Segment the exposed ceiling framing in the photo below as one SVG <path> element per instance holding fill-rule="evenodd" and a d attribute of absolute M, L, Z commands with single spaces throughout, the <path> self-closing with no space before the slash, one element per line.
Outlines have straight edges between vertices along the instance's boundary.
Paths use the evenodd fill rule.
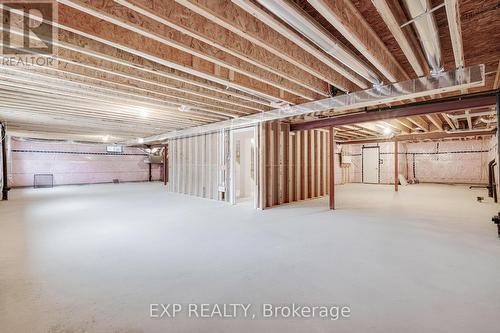
<path fill-rule="evenodd" d="M 335 43 L 336 48 L 329 50 L 275 12 L 262 0 L 58 0 L 58 19 L 50 23 L 57 28 L 55 67 L 13 66 L 0 65 L 0 120 L 6 122 L 9 130 L 19 135 L 72 139 L 107 140 L 122 142 L 269 111 L 283 105 L 295 105 L 321 100 L 333 93 L 354 92 L 369 88 L 378 81 L 385 84 L 425 76 L 439 65 L 446 70 L 483 63 L 487 66 L 485 86 L 468 90 L 478 92 L 500 88 L 500 9 L 496 0 L 401 1 L 389 0 L 272 0 L 276 4 L 290 9 L 297 24 L 307 24 L 318 34 Z M 369 139 L 391 132 L 401 135 L 493 128 L 492 116 L 474 116 L 478 109 L 452 111 L 454 115 L 470 112 L 464 119 L 453 121 L 446 112 L 421 115 L 337 127 L 337 135 L 344 140 Z M 290 120 L 293 124 L 333 116 L 329 111 Z M 437 95 L 386 103 L 393 106 L 441 97 Z M 21 31 L 13 28 L 11 33 L 18 36 Z M 48 36 L 39 35 L 42 41 L 48 42 Z M 0 55 L 1 63 L 9 55 Z M 360 112 L 359 108 L 345 112 Z"/>

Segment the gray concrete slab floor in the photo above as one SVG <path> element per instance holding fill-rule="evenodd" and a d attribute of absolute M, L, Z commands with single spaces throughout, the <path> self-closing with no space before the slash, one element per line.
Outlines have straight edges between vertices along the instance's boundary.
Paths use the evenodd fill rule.
<path fill-rule="evenodd" d="M 421 184 L 403 187 L 395 194 L 391 186 L 352 184 L 337 187 L 337 211 L 328 211 L 326 198 L 297 203 L 263 211 L 254 210 L 250 205 L 230 206 L 224 203 L 168 193 L 160 183 L 115 184 L 37 189 L 12 190 L 10 202 L 0 202 L 0 333 L 165 332 L 384 332 L 498 332 L 500 305 L 500 241 L 490 220 L 500 209 L 490 201 L 478 203 L 475 196 L 485 196 L 484 190 L 470 190 L 464 186 L 432 185 Z M 174 319 L 150 319 L 150 303 L 250 303 L 257 318 L 217 319 L 193 319 L 182 315 Z M 263 319 L 259 314 L 261 305 L 265 304 L 348 305 L 351 309 L 351 318 L 334 321 L 325 319 Z"/>

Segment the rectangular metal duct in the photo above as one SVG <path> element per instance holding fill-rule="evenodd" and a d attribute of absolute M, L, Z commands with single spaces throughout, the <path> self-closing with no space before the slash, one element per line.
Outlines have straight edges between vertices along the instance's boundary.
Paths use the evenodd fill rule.
<path fill-rule="evenodd" d="M 313 113 L 327 111 L 340 112 L 358 108 L 367 107 L 442 93 L 462 90 L 460 89 L 483 86 L 485 82 L 484 64 L 481 64 L 424 77 L 369 89 L 293 106 L 285 107 L 238 118 L 166 133 L 145 138 L 143 143 L 154 142 L 159 142 L 174 138 L 198 135 L 222 130 L 248 127 L 263 122 L 305 115 Z M 139 142 L 127 142 L 132 145 Z"/>

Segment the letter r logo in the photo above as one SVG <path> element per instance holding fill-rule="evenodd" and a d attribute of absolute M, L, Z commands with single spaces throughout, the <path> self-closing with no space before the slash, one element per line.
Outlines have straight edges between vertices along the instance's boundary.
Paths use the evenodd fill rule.
<path fill-rule="evenodd" d="M 56 2 L 53 0 L 46 0 L 30 1 L 0 0 L 2 24 L 2 55 L 38 54 L 52 55 L 53 51 L 54 28 L 50 22 L 53 22 L 56 15 Z"/>

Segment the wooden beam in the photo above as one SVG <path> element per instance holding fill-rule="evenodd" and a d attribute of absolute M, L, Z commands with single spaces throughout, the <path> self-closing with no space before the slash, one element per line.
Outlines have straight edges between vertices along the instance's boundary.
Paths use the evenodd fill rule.
<path fill-rule="evenodd" d="M 284 142 L 283 143 L 283 173 L 282 171 L 283 177 L 282 181 L 283 193 L 283 203 L 289 203 L 289 181 L 290 177 L 289 172 L 289 159 L 290 161 L 289 152 L 290 124 L 288 123 L 282 124 Z"/>
<path fill-rule="evenodd" d="M 403 81 L 410 78 L 379 37 L 366 21 L 350 0 L 308 0 L 309 3 L 323 16 L 360 52 L 391 82 Z"/>
<path fill-rule="evenodd" d="M 493 89 L 499 89 L 500 87 L 500 61 L 499 59 L 498 66 L 496 72 L 495 78 L 493 86 Z"/>
<path fill-rule="evenodd" d="M 305 183 L 306 185 L 305 168 L 305 161 L 306 163 L 305 152 L 306 149 L 305 144 L 305 140 L 307 132 L 308 131 L 301 131 L 300 134 L 300 149 L 299 147 L 300 155 L 300 199 L 302 200 L 306 199 L 306 190 Z"/>
<path fill-rule="evenodd" d="M 459 0 L 444 0 L 445 5 L 450 36 L 451 41 L 452 45 L 456 68 L 461 68 L 465 66 L 464 57 L 462 37 L 462 32 L 460 16 L 459 4 Z"/>
<path fill-rule="evenodd" d="M 472 119 L 470 114 L 470 110 L 465 110 L 465 114 L 467 119 L 467 122 L 469 130 L 472 130 L 473 125 L 472 124 Z"/>
<path fill-rule="evenodd" d="M 102 66 L 107 69 L 106 64 L 111 64 L 113 70 L 117 67 L 117 72 L 123 72 L 127 74 L 135 73 L 135 75 L 155 81 L 187 91 L 193 90 L 198 93 L 205 92 L 204 96 L 212 96 L 219 100 L 223 100 L 228 103 L 231 101 L 236 105 L 240 105 L 260 109 L 263 107 L 269 109 L 269 102 L 263 100 L 254 95 L 239 91 L 225 85 L 186 73 L 134 55 L 97 41 L 59 28 L 58 33 L 58 40 L 53 42 L 58 48 L 58 55 L 64 54 L 64 50 L 68 50 L 78 54 L 78 57 L 70 58 L 65 56 L 63 59 L 75 61 L 87 65 Z M 248 103 L 250 104 L 238 104 L 238 102 Z M 104 62 L 96 62 L 100 60 L 104 60 Z"/>
<path fill-rule="evenodd" d="M 384 21 L 403 52 L 409 63 L 412 67 L 418 77 L 426 75 L 425 74 L 424 70 L 420 64 L 420 60 L 417 56 L 419 49 L 413 44 L 409 41 L 404 32 L 400 26 L 400 24 L 391 10 L 386 0 L 372 0 L 372 4 L 373 4 Z"/>
<path fill-rule="evenodd" d="M 166 33 L 167 27 L 151 23 L 151 26 L 159 28 L 159 32 L 153 31 L 149 32 L 144 29 L 149 23 L 146 19 L 140 20 L 138 24 L 142 24 L 141 29 L 130 25 L 126 16 L 119 20 L 111 20 L 110 15 L 101 15 L 98 10 L 90 9 L 87 4 L 83 6 L 64 0 L 65 4 L 60 3 L 58 7 L 59 14 L 58 23 L 63 30 L 69 30 L 141 57 L 190 74 L 244 90 L 249 90 L 258 95 L 280 100 L 279 93 L 280 88 L 287 91 L 285 100 L 295 104 L 320 97 L 288 81 L 280 79 L 274 74 L 264 72 L 234 58 L 200 41 L 196 43 L 190 38 L 177 31 L 170 30 Z M 221 77 L 217 77 L 213 71 L 214 63 L 221 65 Z M 235 81 L 229 81 L 229 69 L 235 70 Z M 164 35 L 154 37 L 161 31 Z M 78 8 L 67 7 L 66 3 Z M 127 21 L 126 25 L 120 20 Z M 91 15 L 80 10 L 92 13 Z M 292 94 L 289 90 L 295 91 Z"/>
<path fill-rule="evenodd" d="M 358 86 L 366 88 L 366 83 L 344 67 L 336 64 L 323 55 L 302 39 L 294 32 L 284 26 L 258 7 L 246 0 L 175 0 L 180 4 L 201 15 L 258 46 L 266 49 L 270 52 L 304 70 L 308 71 L 335 86 L 345 91 L 356 91 Z M 324 62 L 318 62 L 314 57 L 318 58 Z"/>
<path fill-rule="evenodd" d="M 259 179 L 258 187 L 259 191 L 259 209 L 266 209 L 267 183 L 267 159 L 266 161 L 267 156 L 266 152 L 267 150 L 266 146 L 267 142 L 267 135 L 266 131 L 267 123 L 260 123 L 259 126 L 258 151 L 259 153 L 259 167 L 258 171 Z"/>
<path fill-rule="evenodd" d="M 177 3 L 173 0 L 119 0 L 116 2 L 127 8 L 189 36 L 215 47 L 242 60 L 247 61 L 263 69 L 284 77 L 291 81 L 310 89 L 324 96 L 328 96 L 323 79 L 324 76 L 318 77 L 314 75 L 310 67 L 303 65 L 299 67 L 278 58 L 266 48 L 253 44 L 249 41 Z"/>
<path fill-rule="evenodd" d="M 438 130 L 442 131 L 443 129 L 443 125 L 441 120 L 438 115 L 434 114 L 429 114 L 431 115 L 426 115 L 427 119 L 431 121 Z"/>
<path fill-rule="evenodd" d="M 329 208 L 334 211 L 335 207 L 335 150 L 336 144 L 334 140 L 335 132 L 334 128 L 332 126 L 329 130 Z"/>
<path fill-rule="evenodd" d="M 388 128 L 392 130 L 396 130 L 398 132 L 408 133 L 409 132 L 408 128 L 404 126 L 398 122 L 394 120 L 390 119 L 391 120 L 384 120 L 380 122 L 381 126 L 385 127 L 383 128 Z"/>
<path fill-rule="evenodd" d="M 448 124 L 452 130 L 456 130 L 457 129 L 454 123 L 448 116 L 446 113 L 441 113 L 442 116 Z"/>
<path fill-rule="evenodd" d="M 395 123 L 396 122 L 402 125 L 407 128 L 410 132 L 414 130 L 414 125 L 406 118 L 397 118 L 399 119 L 395 119 Z"/>
<path fill-rule="evenodd" d="M 273 153 L 272 172 L 273 176 L 272 195 L 272 202 L 274 206 L 280 204 L 279 200 L 280 186 L 280 175 L 279 171 L 280 163 L 280 151 L 282 147 L 280 143 L 280 139 L 281 129 L 280 122 L 276 121 L 272 123 L 273 139 Z"/>
<path fill-rule="evenodd" d="M 225 93 L 207 89 L 203 87 L 180 81 L 161 75 L 161 72 L 147 71 L 142 68 L 127 66 L 118 62 L 114 62 L 83 54 L 78 51 L 69 50 L 62 47 L 58 47 L 58 58 L 61 64 L 56 68 L 61 71 L 98 78 L 102 79 L 102 75 L 106 75 L 109 77 L 116 77 L 118 80 L 107 80 L 112 82 L 120 80 L 128 80 L 127 84 L 134 82 L 135 86 L 143 88 L 143 85 L 154 86 L 153 90 L 161 89 L 170 94 L 196 99 L 202 98 L 206 100 L 205 103 L 211 103 L 224 105 L 236 111 L 241 110 L 243 114 L 249 114 L 257 111 L 268 110 L 271 108 L 248 101 L 241 100 Z"/>
<path fill-rule="evenodd" d="M 273 187 L 272 176 L 272 158 L 271 151 L 272 153 L 271 138 L 271 123 L 267 122 L 265 124 L 265 150 L 266 172 L 266 178 L 265 185 L 266 183 L 265 194 L 266 202 L 265 207 L 270 207 L 273 205 L 272 200 L 272 191 Z"/>
<path fill-rule="evenodd" d="M 425 132 L 427 132 L 431 129 L 429 129 L 429 124 L 419 116 L 414 116 L 412 117 L 408 117 L 407 119 Z"/>

